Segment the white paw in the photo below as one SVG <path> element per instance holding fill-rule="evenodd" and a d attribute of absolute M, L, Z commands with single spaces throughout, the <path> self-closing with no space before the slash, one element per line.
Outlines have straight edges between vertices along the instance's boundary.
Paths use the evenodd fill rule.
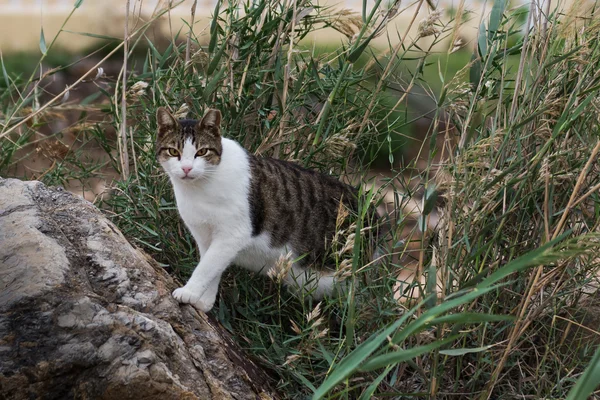
<path fill-rule="evenodd" d="M 190 304 L 200 311 L 207 312 L 211 310 L 213 306 L 214 302 L 209 304 L 204 302 L 201 295 L 199 295 L 194 291 L 184 286 L 184 287 L 176 289 L 172 294 L 175 299 L 180 303 Z"/>

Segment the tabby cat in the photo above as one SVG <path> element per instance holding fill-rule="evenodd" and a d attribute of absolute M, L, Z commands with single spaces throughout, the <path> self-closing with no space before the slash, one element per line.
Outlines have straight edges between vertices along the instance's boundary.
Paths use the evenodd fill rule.
<path fill-rule="evenodd" d="M 196 241 L 201 255 L 200 261 L 186 285 L 173 291 L 173 297 L 182 303 L 188 303 L 205 312 L 213 307 L 222 273 L 232 263 L 250 270 L 266 274 L 283 256 L 291 254 L 294 262 L 283 282 L 288 286 L 308 292 L 318 299 L 332 292 L 335 282 L 333 274 L 322 269 L 324 255 L 335 232 L 338 213 L 343 208 L 355 210 L 357 206 L 357 190 L 330 176 L 305 169 L 294 163 L 252 155 L 235 141 L 222 137 L 220 132 L 221 112 L 211 108 L 200 121 L 191 119 L 177 120 L 164 107 L 157 109 L 158 132 L 156 146 L 157 158 L 171 180 L 180 215 Z"/>

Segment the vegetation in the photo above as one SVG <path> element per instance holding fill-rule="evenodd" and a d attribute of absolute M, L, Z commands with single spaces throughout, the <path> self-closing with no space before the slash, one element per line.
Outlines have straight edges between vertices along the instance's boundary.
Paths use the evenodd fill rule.
<path fill-rule="evenodd" d="M 366 176 L 372 163 L 385 150 L 390 173 L 382 186 L 365 187 L 366 198 L 377 206 L 393 197 L 392 228 L 385 242 L 386 256 L 378 262 L 371 261 L 360 218 L 336 245 L 338 275 L 346 278 L 348 292 L 318 304 L 290 296 L 278 282 L 233 268 L 222 284 L 220 298 L 213 312 L 244 349 L 273 373 L 274 383 L 284 398 L 495 398 L 585 398 L 598 395 L 600 335 L 586 310 L 598 300 L 600 203 L 599 181 L 600 123 L 600 23 L 595 8 L 581 5 L 564 13 L 531 5 L 528 13 L 497 0 L 481 28 L 471 60 L 455 76 L 440 69 L 438 90 L 431 90 L 423 74 L 435 65 L 452 65 L 464 12 L 460 6 L 444 24 L 435 10 L 423 21 L 411 19 L 418 32 L 414 39 L 402 30 L 400 43 L 379 50 L 370 45 L 373 38 L 384 35 L 396 16 L 429 7 L 423 0 L 406 9 L 397 1 L 384 8 L 380 0 L 356 14 L 317 6 L 309 2 L 217 2 L 207 44 L 182 31 L 166 48 L 157 48 L 144 34 L 153 21 L 138 25 L 128 40 L 112 47 L 107 57 L 126 49 L 126 62 L 118 76 L 107 77 L 94 66 L 84 77 L 96 90 L 84 99 L 68 100 L 74 84 L 52 98 L 45 98 L 38 68 L 29 78 L 8 73 L 3 62 L 0 96 L 0 174 L 39 179 L 49 184 L 69 185 L 78 180 L 84 188 L 99 179 L 110 180 L 110 188 L 95 199 L 131 241 L 147 251 L 171 272 L 184 280 L 199 259 L 192 238 L 179 220 L 170 187 L 154 158 L 155 109 L 168 104 L 177 116 L 199 116 L 209 105 L 223 111 L 225 133 L 256 153 L 295 161 L 311 168 L 345 177 Z M 421 113 L 430 119 L 416 158 L 400 161 L 392 143 L 406 134 L 420 109 L 410 102 L 426 94 L 434 107 Z M 317 51 L 301 40 L 323 27 L 334 28 L 348 38 L 338 47 Z M 52 161 L 45 170 L 32 171 L 21 166 L 36 156 Z M 416 222 L 407 206 L 416 200 L 423 206 Z M 68 127 L 55 130 L 53 124 L 69 112 Z M 143 46 L 147 52 L 141 60 L 128 56 Z M 41 40 L 42 62 L 53 48 Z M 440 54 L 433 51 L 444 40 L 450 45 Z M 64 69 L 44 71 L 48 77 Z M 405 279 L 406 268 L 415 272 Z"/>

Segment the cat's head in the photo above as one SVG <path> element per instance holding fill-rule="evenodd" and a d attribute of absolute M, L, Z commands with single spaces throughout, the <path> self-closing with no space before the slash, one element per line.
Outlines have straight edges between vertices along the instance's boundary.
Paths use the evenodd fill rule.
<path fill-rule="evenodd" d="M 156 153 L 157 159 L 163 168 L 172 179 L 182 182 L 192 182 L 198 179 L 208 177 L 217 167 L 221 161 L 222 147 L 220 128 L 221 115 L 220 111 L 210 108 L 201 120 L 178 120 L 163 107 L 159 107 L 156 114 L 158 129 L 156 147 Z"/>

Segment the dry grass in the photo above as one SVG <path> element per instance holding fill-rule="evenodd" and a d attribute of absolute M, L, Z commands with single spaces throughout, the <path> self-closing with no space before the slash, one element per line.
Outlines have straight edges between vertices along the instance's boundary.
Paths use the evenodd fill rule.
<path fill-rule="evenodd" d="M 0 93 L 2 174 L 12 173 L 22 160 L 38 152 L 48 164 L 30 176 L 52 184 L 99 179 L 109 171 L 122 177 L 111 184 L 111 196 L 97 200 L 131 241 L 145 249 L 174 274 L 185 277 L 198 259 L 192 239 L 178 218 L 170 187 L 156 164 L 152 148 L 155 129 L 154 109 L 169 105 L 177 115 L 193 117 L 209 106 L 221 109 L 227 133 L 255 153 L 286 159 L 354 181 L 364 181 L 364 207 L 332 248 L 338 277 L 344 277 L 347 292 L 318 304 L 298 300 L 281 289 L 280 281 L 290 261 L 283 258 L 268 280 L 233 268 L 225 279 L 214 314 L 263 365 L 272 370 L 284 398 L 375 398 L 398 397 L 474 398 L 581 398 L 595 391 L 593 373 L 599 368 L 597 319 L 588 317 L 597 312 L 599 280 L 600 172 L 597 161 L 600 144 L 600 43 L 600 26 L 593 10 L 576 7 L 561 17 L 534 1 L 524 22 L 522 8 L 509 9 L 505 1 L 497 1 L 479 34 L 471 62 L 435 96 L 427 135 L 401 170 L 390 150 L 391 171 L 374 183 L 368 171 L 378 152 L 403 133 L 410 121 L 404 112 L 411 96 L 433 93 L 421 81 L 433 47 L 423 49 L 403 31 L 400 43 L 376 54 L 368 45 L 402 10 L 397 1 L 386 9 L 364 9 L 361 15 L 318 7 L 308 1 L 272 2 L 247 3 L 244 15 L 222 2 L 216 10 L 208 45 L 189 34 L 184 41 L 157 50 L 151 41 L 141 63 L 125 52 L 128 67 L 108 76 L 97 69 L 115 53 L 140 46 L 152 21 L 139 25 L 104 57 L 49 99 L 40 95 L 53 71 L 35 72 L 29 80 L 7 76 Z M 373 263 L 369 232 L 362 229 L 367 207 L 373 204 L 391 215 L 392 228 L 383 244 L 385 255 Z M 345 33 L 348 41 L 331 55 L 303 50 L 298 41 L 325 23 Z M 447 36 L 456 44 L 461 17 L 443 25 L 434 13 L 421 23 L 413 14 L 410 25 L 421 24 L 420 36 L 432 35 L 433 44 Z M 101 97 L 92 104 L 64 97 L 86 82 L 96 85 Z M 48 135 L 46 129 L 61 116 L 64 106 L 78 113 L 73 125 Z M 104 151 L 102 160 L 89 160 L 86 145 Z M 406 59 L 417 57 L 416 64 L 407 68 Z M 511 56 L 522 60 L 514 70 Z"/>

